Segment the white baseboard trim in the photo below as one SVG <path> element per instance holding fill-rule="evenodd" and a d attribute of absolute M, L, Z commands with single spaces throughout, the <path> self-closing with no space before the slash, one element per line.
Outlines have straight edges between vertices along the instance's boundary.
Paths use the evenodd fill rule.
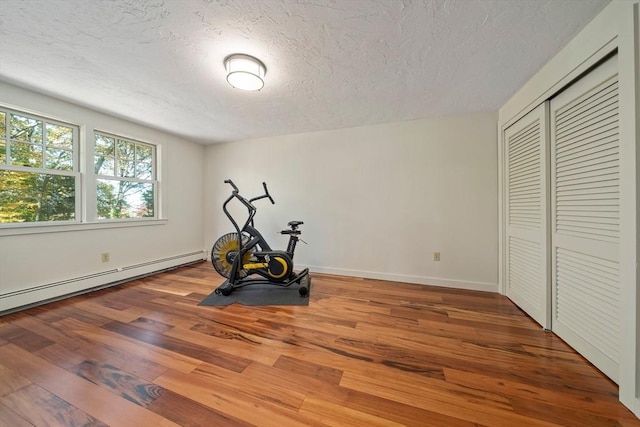
<path fill-rule="evenodd" d="M 296 268 L 308 268 L 312 272 L 375 279 L 408 283 L 426 285 L 463 289 L 497 293 L 499 288 L 497 283 L 475 282 L 419 276 L 377 272 L 334 268 L 306 265 L 296 265 Z"/>
<path fill-rule="evenodd" d="M 200 250 L 163 258 L 114 269 L 102 271 L 82 276 L 8 292 L 0 294 L 0 315 L 75 295 L 125 282 L 135 278 L 178 267 L 183 265 L 201 261 L 206 259 L 206 251 Z"/>
<path fill-rule="evenodd" d="M 624 397 L 622 392 L 619 396 L 620 401 L 623 405 L 629 409 L 639 420 L 640 418 L 640 397 L 636 397 L 633 390 L 629 390 L 631 393 L 625 393 Z M 631 394 L 633 397 L 626 396 L 626 394 Z"/>

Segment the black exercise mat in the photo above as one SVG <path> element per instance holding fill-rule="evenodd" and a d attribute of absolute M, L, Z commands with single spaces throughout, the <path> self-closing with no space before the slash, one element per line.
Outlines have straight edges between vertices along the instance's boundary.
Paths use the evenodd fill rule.
<path fill-rule="evenodd" d="M 273 305 L 290 306 L 309 306 L 309 296 L 302 297 L 299 293 L 300 284 L 294 283 L 287 287 L 283 287 L 271 285 L 257 284 L 241 287 L 233 290 L 229 296 L 225 296 L 221 294 L 212 293 L 198 304 L 202 306 L 224 306 L 236 303 L 249 306 L 269 306 Z"/>

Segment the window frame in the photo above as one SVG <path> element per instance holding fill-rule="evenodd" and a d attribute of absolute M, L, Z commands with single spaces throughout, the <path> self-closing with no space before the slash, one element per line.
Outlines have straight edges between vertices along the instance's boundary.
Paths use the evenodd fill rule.
<path fill-rule="evenodd" d="M 0 162 L 0 170 L 21 171 L 36 173 L 47 173 L 55 175 L 74 175 L 75 195 L 74 220 L 54 221 L 13 222 L 0 223 L 0 237 L 5 236 L 103 229 L 138 227 L 143 226 L 165 225 L 169 222 L 165 215 L 162 177 L 165 166 L 162 161 L 164 141 L 149 142 L 149 138 L 139 137 L 146 135 L 146 132 L 135 132 L 134 136 L 118 131 L 116 126 L 113 130 L 99 129 L 98 119 L 85 118 L 81 121 L 68 120 L 68 118 L 44 112 L 48 110 L 34 109 L 14 104 L 0 102 L 0 111 L 7 113 L 5 124 L 9 121 L 11 112 L 21 116 L 26 116 L 43 122 L 43 133 L 47 132 L 45 122 L 73 128 L 73 171 L 61 171 L 54 169 L 37 169 L 32 167 L 9 165 L 10 158 L 6 157 L 4 162 Z M 97 215 L 97 185 L 99 176 L 94 173 L 94 145 L 95 133 L 109 134 L 130 141 L 153 147 L 154 191 L 154 217 L 119 218 L 98 220 Z M 10 130 L 7 126 L 5 136 L 0 138 L 9 148 Z M 9 149 L 5 148 L 5 155 L 9 156 Z M 86 116 L 75 113 L 79 117 Z"/>
<path fill-rule="evenodd" d="M 81 133 L 81 125 L 72 122 L 58 119 L 46 115 L 23 110 L 0 104 L 0 112 L 5 114 L 4 122 L 5 128 L 5 136 L 0 136 L 0 140 L 5 143 L 5 157 L 4 162 L 0 161 L 0 171 L 18 172 L 74 177 L 74 218 L 70 220 L 46 221 L 16 222 L 0 223 L 0 229 L 31 227 L 69 225 L 76 225 L 84 222 L 83 211 L 83 205 L 81 159 L 82 154 L 80 137 Z M 72 170 L 55 169 L 47 168 L 46 163 L 48 143 L 47 124 L 72 128 L 72 150 L 62 149 L 72 152 Z M 11 138 L 11 119 L 13 115 L 38 121 L 42 123 L 42 140 L 39 144 L 28 141 L 21 141 Z M 17 165 L 11 164 L 11 143 L 28 143 L 42 148 L 42 163 L 40 167 Z"/>
<path fill-rule="evenodd" d="M 93 174 L 93 180 L 95 192 L 95 204 L 91 206 L 95 209 L 94 213 L 96 222 L 103 223 L 131 221 L 151 221 L 160 219 L 159 192 L 160 192 L 159 169 L 159 157 L 160 145 L 156 144 L 137 138 L 126 136 L 120 133 L 94 129 L 91 141 L 92 147 L 91 167 L 90 169 Z M 98 180 L 107 180 L 123 182 L 133 182 L 148 183 L 152 185 L 153 189 L 153 216 L 143 217 L 105 218 L 99 218 L 98 213 Z M 113 175 L 107 175 L 96 173 L 95 168 L 95 160 L 98 155 L 96 151 L 96 140 L 98 135 L 107 138 L 113 138 L 116 146 L 113 157 L 114 164 L 113 171 Z M 134 166 L 134 177 L 118 176 L 120 158 L 118 154 L 117 145 L 119 141 L 134 144 L 134 155 L 133 160 Z M 152 169 L 150 179 L 136 178 L 138 162 L 136 156 L 138 146 L 143 146 L 151 148 L 152 152 L 150 161 Z M 90 141 L 87 137 L 87 145 Z"/>

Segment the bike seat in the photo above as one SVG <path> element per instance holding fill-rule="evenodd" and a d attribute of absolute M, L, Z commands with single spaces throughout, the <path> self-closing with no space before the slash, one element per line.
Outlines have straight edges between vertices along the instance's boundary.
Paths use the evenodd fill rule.
<path fill-rule="evenodd" d="M 305 223 L 302 221 L 291 221 L 287 224 L 292 227 L 296 227 Z"/>

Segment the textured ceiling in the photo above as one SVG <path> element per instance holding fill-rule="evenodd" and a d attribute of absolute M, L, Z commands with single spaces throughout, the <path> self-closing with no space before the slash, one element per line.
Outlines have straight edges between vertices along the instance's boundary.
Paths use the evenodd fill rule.
<path fill-rule="evenodd" d="M 332 0 L 0 0 L 0 79 L 170 132 L 204 144 L 276 135 L 340 128 L 468 112 L 496 110 L 536 72 L 606 5 L 609 0 Z M 259 58 L 267 65 L 266 84 L 261 92 L 244 92 L 230 87 L 225 80 L 223 59 L 231 53 L 247 53 Z"/>

